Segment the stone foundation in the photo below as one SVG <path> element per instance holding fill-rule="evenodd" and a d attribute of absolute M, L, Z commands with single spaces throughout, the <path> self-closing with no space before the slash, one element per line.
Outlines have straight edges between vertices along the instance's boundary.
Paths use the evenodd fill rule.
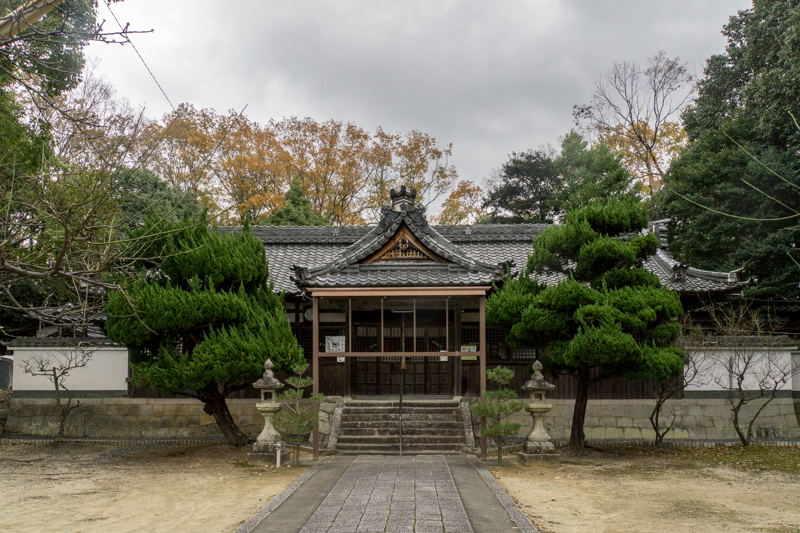
<path fill-rule="evenodd" d="M 65 437 L 94 438 L 183 438 L 223 437 L 213 418 L 203 412 L 203 404 L 195 399 L 132 398 L 79 398 L 81 405 L 69 416 L 65 429 Z M 29 398 L 15 398 L 12 402 L 5 430 L 28 435 L 56 436 L 58 427 L 58 415 L 53 399 Z M 254 438 L 263 430 L 263 417 L 256 409 L 257 400 L 232 399 L 227 401 L 230 412 L 236 422 L 245 433 Z M 321 424 L 320 431 L 323 443 L 327 440 L 330 426 Z M 320 410 L 329 408 L 324 402 Z"/>
<path fill-rule="evenodd" d="M 714 441 L 739 440 L 732 425 L 732 415 L 729 402 L 724 399 L 681 399 L 667 401 L 661 413 L 662 426 L 670 425 L 674 417 L 673 430 L 666 434 L 666 439 Z M 584 429 L 587 440 L 598 441 L 655 441 L 655 436 L 649 418 L 655 402 L 651 400 L 589 400 Z M 800 439 L 800 427 L 795 409 L 795 401 L 791 398 L 776 398 L 760 415 L 754 427 L 756 440 L 779 441 Z M 574 404 L 574 400 L 547 399 L 554 409 L 545 417 L 545 426 L 552 439 L 558 443 L 569 441 Z M 524 438 L 532 428 L 532 419 L 528 413 L 521 412 L 511 416 L 511 421 L 522 424 L 518 437 Z M 747 420 L 759 405 L 751 404 L 742 409 L 742 417 Z M 475 424 L 475 434 L 479 435 L 479 422 Z"/>
<path fill-rule="evenodd" d="M 66 437 L 103 438 L 185 438 L 222 437 L 212 417 L 203 413 L 201 401 L 188 399 L 85 398 L 68 419 L 65 433 Z M 654 402 L 650 400 L 589 400 L 585 428 L 586 438 L 595 441 L 652 441 L 656 437 L 648 419 Z M 667 425 L 675 416 L 674 429 L 666 435 L 667 439 L 718 441 L 738 440 L 732 425 L 732 415 L 728 402 L 723 399 L 683 399 L 666 402 L 661 418 Z M 55 436 L 59 424 L 56 409 L 52 399 L 15 398 L 12 402 L 5 430 L 28 435 Z M 756 439 L 778 441 L 800 439 L 800 427 L 795 411 L 795 399 L 780 398 L 773 401 L 756 422 Z M 554 442 L 568 441 L 574 400 L 547 400 L 554 407 L 546 417 L 545 426 Z M 242 431 L 255 438 L 263 428 L 263 418 L 255 408 L 256 400 L 228 400 L 229 409 Z M 326 449 L 331 431 L 336 432 L 338 424 L 334 415 L 339 398 L 333 397 L 320 406 L 321 448 Z M 514 414 L 512 421 L 522 424 L 519 435 L 523 439 L 531 429 L 531 417 L 527 412 Z M 749 416 L 755 407 L 751 405 L 744 408 L 744 416 Z M 479 420 L 472 426 L 477 436 Z"/>

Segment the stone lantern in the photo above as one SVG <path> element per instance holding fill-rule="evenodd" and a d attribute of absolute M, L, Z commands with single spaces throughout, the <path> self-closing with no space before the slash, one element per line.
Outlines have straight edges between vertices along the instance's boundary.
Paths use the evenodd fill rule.
<path fill-rule="evenodd" d="M 552 405 L 545 403 L 546 392 L 554 389 L 555 385 L 545 381 L 542 372 L 542 364 L 538 360 L 533 363 L 533 377 L 523 385 L 522 389 L 529 392 L 529 402 L 525 409 L 531 416 L 533 420 L 533 426 L 524 443 L 524 451 L 517 454 L 518 461 L 523 464 L 537 460 L 558 460 L 553 443 L 544 426 L 544 416 L 552 409 Z"/>
<path fill-rule="evenodd" d="M 253 446 L 253 450 L 255 454 L 266 454 L 270 455 L 274 458 L 280 436 L 273 426 L 271 419 L 272 414 L 276 413 L 281 408 L 280 404 L 277 400 L 277 391 L 285 386 L 280 381 L 275 378 L 272 369 L 275 366 L 269 358 L 264 365 L 265 371 L 260 379 L 253 383 L 253 387 L 261 390 L 261 401 L 256 404 L 256 408 L 262 415 L 265 421 L 264 428 L 257 438 L 256 442 Z M 264 457 L 265 461 L 270 458 Z"/>

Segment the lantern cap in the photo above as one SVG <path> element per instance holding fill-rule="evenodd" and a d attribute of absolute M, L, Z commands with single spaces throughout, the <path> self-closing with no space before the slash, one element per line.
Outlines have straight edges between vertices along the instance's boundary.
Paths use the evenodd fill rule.
<path fill-rule="evenodd" d="M 278 389 L 283 388 L 284 385 L 276 378 L 274 376 L 272 369 L 274 365 L 269 357 L 264 364 L 264 373 L 260 379 L 253 383 L 253 387 L 259 389 Z"/>
<path fill-rule="evenodd" d="M 525 383 L 522 387 L 523 390 L 535 392 L 545 392 L 555 389 L 555 385 L 546 381 L 542 373 L 542 364 L 538 359 L 532 364 L 534 372 L 532 378 Z"/>

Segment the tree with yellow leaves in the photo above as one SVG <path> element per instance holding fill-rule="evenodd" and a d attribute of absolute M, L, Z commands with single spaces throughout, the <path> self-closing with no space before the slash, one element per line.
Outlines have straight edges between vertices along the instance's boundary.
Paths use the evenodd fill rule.
<path fill-rule="evenodd" d="M 224 115 L 208 109 L 198 110 L 187 104 L 183 104 L 148 128 L 149 139 L 162 139 L 156 151 L 147 157 L 147 167 L 174 186 L 195 194 L 219 223 L 242 224 L 246 219 L 260 220 L 282 207 L 291 183 L 297 181 L 310 202 L 311 210 L 334 225 L 363 224 L 375 221 L 389 196 L 389 190 L 404 185 L 417 190 L 423 206 L 436 205 L 445 197 L 449 216 L 465 220 L 470 217 L 467 206 L 475 204 L 481 190 L 471 183 L 454 190 L 459 175 L 450 160 L 453 145 L 440 146 L 436 138 L 415 129 L 405 134 L 386 132 L 379 128 L 373 134 L 352 123 L 334 120 L 318 122 L 310 118 L 285 118 L 262 125 L 234 112 Z"/>

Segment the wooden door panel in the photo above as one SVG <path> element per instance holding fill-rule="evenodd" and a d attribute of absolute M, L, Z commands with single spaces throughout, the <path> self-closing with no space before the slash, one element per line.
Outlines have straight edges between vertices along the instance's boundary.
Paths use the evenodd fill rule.
<path fill-rule="evenodd" d="M 357 357 L 353 364 L 353 390 L 356 395 L 399 395 L 401 375 L 401 356 L 387 356 L 385 357 Z M 407 356 L 405 376 L 404 394 L 425 395 L 452 395 L 452 365 L 448 362 L 441 362 L 433 358 Z"/>

